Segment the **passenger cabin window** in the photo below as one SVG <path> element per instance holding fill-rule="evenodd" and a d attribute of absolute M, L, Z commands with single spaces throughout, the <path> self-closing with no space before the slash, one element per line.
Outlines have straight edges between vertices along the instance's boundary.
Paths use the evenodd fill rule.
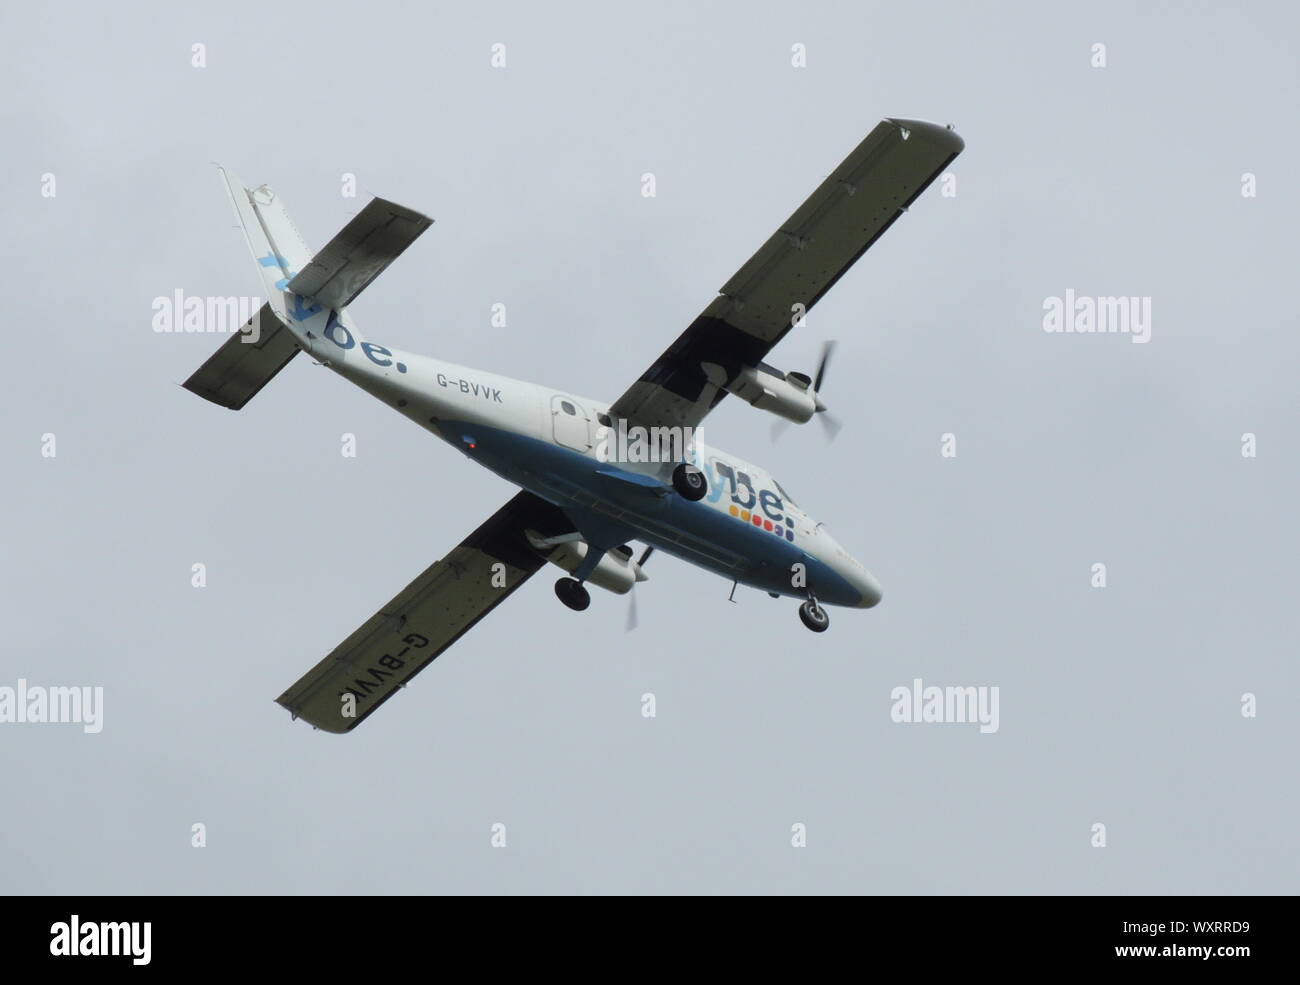
<path fill-rule="evenodd" d="M 561 407 L 565 413 L 572 416 L 576 415 L 576 410 L 573 404 L 567 401 L 561 401 Z"/>

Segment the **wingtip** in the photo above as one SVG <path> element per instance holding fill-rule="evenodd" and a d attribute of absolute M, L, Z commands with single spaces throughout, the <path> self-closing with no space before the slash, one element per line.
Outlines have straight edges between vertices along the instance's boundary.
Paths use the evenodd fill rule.
<path fill-rule="evenodd" d="M 906 133 L 905 140 L 914 135 L 921 137 L 927 141 L 945 147 L 953 154 L 959 153 L 965 148 L 964 140 L 950 124 L 946 126 L 926 121 L 895 118 L 887 118 L 887 122 L 898 127 Z"/>

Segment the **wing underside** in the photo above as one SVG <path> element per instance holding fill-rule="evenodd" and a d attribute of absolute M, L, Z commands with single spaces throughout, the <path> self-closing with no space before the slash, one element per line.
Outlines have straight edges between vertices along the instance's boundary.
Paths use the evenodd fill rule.
<path fill-rule="evenodd" d="M 523 531 L 527 528 L 550 532 L 568 525 L 561 511 L 529 493 L 520 492 L 445 557 L 434 563 L 277 699 L 279 704 L 317 728 L 336 733 L 349 732 L 523 583 L 546 562 L 529 545 Z"/>
<path fill-rule="evenodd" d="M 645 426 L 696 425 L 727 394 L 704 368 L 711 363 L 732 379 L 742 367 L 759 365 L 768 352 L 890 226 L 965 147 L 961 139 L 950 129 L 918 121 L 886 120 L 880 123 L 721 289 L 720 294 L 610 409 L 610 414 Z"/>

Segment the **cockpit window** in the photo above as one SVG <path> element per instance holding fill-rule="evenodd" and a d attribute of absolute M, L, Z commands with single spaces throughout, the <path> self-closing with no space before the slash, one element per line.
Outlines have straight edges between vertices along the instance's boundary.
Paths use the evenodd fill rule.
<path fill-rule="evenodd" d="M 800 509 L 799 505 L 787 491 L 782 487 L 780 483 L 773 479 L 773 483 L 785 502 L 790 505 Z"/>

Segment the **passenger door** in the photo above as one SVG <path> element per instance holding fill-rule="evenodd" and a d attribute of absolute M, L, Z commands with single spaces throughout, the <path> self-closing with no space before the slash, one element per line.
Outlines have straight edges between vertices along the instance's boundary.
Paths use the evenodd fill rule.
<path fill-rule="evenodd" d="M 554 439 L 558 444 L 573 450 L 586 453 L 591 447 L 591 421 L 586 411 L 577 401 L 562 395 L 555 395 L 552 400 L 552 418 Z"/>

